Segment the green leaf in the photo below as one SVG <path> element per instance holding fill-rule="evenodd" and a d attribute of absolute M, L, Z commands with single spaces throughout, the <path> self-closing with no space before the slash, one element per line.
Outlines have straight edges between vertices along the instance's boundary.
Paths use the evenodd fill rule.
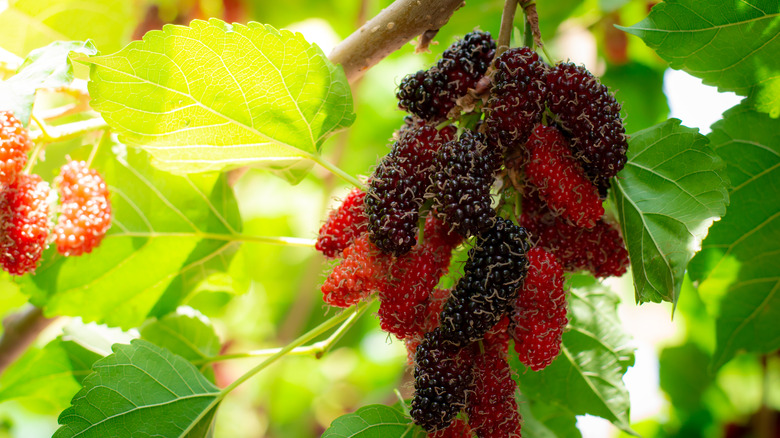
<path fill-rule="evenodd" d="M 637 302 L 677 301 L 687 264 L 697 251 L 711 224 L 725 213 L 728 200 L 724 163 L 707 145 L 707 140 L 694 129 L 681 126 L 679 120 L 671 119 L 663 123 L 636 133 L 629 141 L 628 162 L 613 183 L 612 195 L 619 215 L 623 234 L 630 257 Z"/>
<path fill-rule="evenodd" d="M 715 124 L 709 136 L 713 149 L 726 161 L 728 175 L 732 183 L 730 192 L 731 202 L 726 216 L 714 225 L 702 246 L 702 251 L 692 261 L 689 270 L 693 280 L 699 282 L 699 289 L 705 301 L 714 294 L 723 296 L 716 324 L 717 346 L 713 359 L 715 367 L 720 367 L 740 350 L 767 353 L 780 348 L 780 326 L 776 323 L 780 318 L 780 144 L 778 136 L 780 121 L 740 104 L 726 112 L 723 119 Z"/>
<path fill-rule="evenodd" d="M 230 25 L 212 18 L 209 22 L 194 20 L 190 27 L 167 25 L 163 30 L 148 32 L 142 41 L 133 42 L 116 54 L 85 59 L 91 66 L 90 94 L 93 98 L 92 105 L 120 135 L 120 139 L 127 144 L 142 147 L 151 153 L 158 167 L 177 173 L 188 173 L 221 170 L 248 165 L 273 170 L 291 182 L 297 182 L 310 170 L 312 157 L 318 155 L 323 142 L 332 132 L 350 125 L 354 119 L 350 89 L 341 67 L 332 65 L 317 46 L 307 43 L 300 34 L 255 23 Z"/>
<path fill-rule="evenodd" d="M 771 113 L 772 117 L 780 117 L 780 55 L 780 2 L 772 0 L 668 0 L 653 7 L 648 17 L 633 26 L 620 28 L 641 38 L 675 69 L 681 69 L 702 79 L 705 84 L 717 86 L 721 91 L 732 91 L 744 96 L 751 96 L 760 110 Z"/>
<path fill-rule="evenodd" d="M 356 412 L 344 415 L 334 420 L 330 427 L 322 434 L 321 438 L 383 438 L 388 437 L 423 438 L 427 435 L 422 429 L 412 423 L 411 419 L 407 417 L 399 411 L 384 405 L 369 405 L 360 408 Z"/>
<path fill-rule="evenodd" d="M 140 329 L 141 338 L 153 343 L 191 361 L 205 359 L 219 354 L 221 344 L 210 322 L 204 316 L 181 314 L 169 314 L 157 319 L 148 321 Z"/>
<path fill-rule="evenodd" d="M 623 330 L 617 315 L 618 296 L 601 286 L 573 290 L 569 297 L 569 326 L 564 334 L 561 354 L 553 363 L 543 370 L 535 372 L 521 365 L 513 354 L 512 366 L 518 371 L 521 391 L 529 398 L 554 407 L 560 412 L 575 415 L 591 414 L 607 419 L 623 430 L 631 432 L 629 424 L 629 396 L 621 377 L 633 363 L 633 349 L 628 345 L 629 339 Z"/>
<path fill-rule="evenodd" d="M 61 410 L 68 406 L 70 398 L 79 388 L 83 379 L 90 373 L 92 364 L 103 356 L 85 348 L 76 342 L 58 337 L 42 348 L 31 347 L 3 373 L 0 379 L 0 402 L 12 399 L 21 398 L 33 399 L 47 404 L 50 409 Z"/>
<path fill-rule="evenodd" d="M 7 8 L 0 13 L 0 46 L 5 49 L 19 56 L 26 56 L 30 51 L 59 40 L 82 40 L 92 39 L 103 52 L 112 52 L 119 49 L 123 44 L 130 40 L 131 34 L 137 23 L 140 9 L 133 2 L 122 0 L 9 0 Z"/>
<path fill-rule="evenodd" d="M 58 41 L 47 46 L 33 51 L 28 55 L 17 74 L 5 81 L 0 82 L 0 109 L 11 110 L 26 126 L 29 122 L 36 93 L 39 88 L 64 86 L 70 84 L 74 78 L 73 66 L 69 58 L 69 53 L 74 52 L 92 56 L 97 52 L 91 41 L 74 41 L 70 42 Z"/>
<path fill-rule="evenodd" d="M 54 438 L 154 436 L 167 437 L 203 437 L 209 428 L 214 414 L 221 399 L 219 389 L 210 382 L 191 364 L 183 358 L 143 340 L 133 340 L 130 345 L 116 343 L 113 347 L 114 354 L 100 360 L 93 365 L 94 372 L 84 380 L 83 387 L 73 399 L 71 407 L 62 412 L 59 417 L 60 429 L 54 434 Z"/>
<path fill-rule="evenodd" d="M 44 308 L 48 315 L 80 316 L 86 321 L 95 321 L 125 328 L 137 327 L 150 316 L 160 316 L 174 310 L 201 281 L 213 272 L 224 272 L 228 270 L 231 257 L 240 244 L 238 234 L 242 226 L 234 196 L 224 177 L 215 174 L 178 177 L 151 167 L 147 154 L 139 149 L 126 149 L 121 145 L 103 145 L 93 164 L 106 179 L 111 195 L 113 222 L 108 234 L 96 250 L 80 257 L 58 257 L 51 248 L 44 256 L 44 261 L 34 275 L 22 279 L 23 291 L 31 295 L 34 303 Z"/>
<path fill-rule="evenodd" d="M 522 428 L 522 434 L 524 438 L 582 438 L 582 434 L 576 426 L 576 417 L 574 413 L 559 406 L 552 406 L 542 403 L 537 400 L 532 400 L 522 395 L 518 402 L 518 404 L 523 423 Z"/>

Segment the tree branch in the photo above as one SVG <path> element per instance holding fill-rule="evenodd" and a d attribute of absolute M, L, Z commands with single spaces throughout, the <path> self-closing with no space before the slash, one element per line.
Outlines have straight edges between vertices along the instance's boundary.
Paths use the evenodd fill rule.
<path fill-rule="evenodd" d="M 348 80 L 352 82 L 364 74 L 368 69 L 412 39 L 430 30 L 437 30 L 447 23 L 454 11 L 463 6 L 465 0 L 397 0 L 335 47 L 329 57 L 332 62 L 343 65 Z"/>
<path fill-rule="evenodd" d="M 46 318 L 41 308 L 31 305 L 29 305 L 17 313 L 7 316 L 3 322 L 4 327 L 4 331 L 0 340 L 0 374 L 20 356 L 24 353 L 30 344 L 38 337 L 39 333 L 57 318 Z"/>

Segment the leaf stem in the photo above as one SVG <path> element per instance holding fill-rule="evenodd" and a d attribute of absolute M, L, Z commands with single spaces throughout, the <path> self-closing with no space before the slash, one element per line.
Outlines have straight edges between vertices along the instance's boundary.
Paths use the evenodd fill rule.
<path fill-rule="evenodd" d="M 310 239 L 282 236 L 264 236 L 237 234 L 226 234 L 195 232 L 118 232 L 107 237 L 145 237 L 149 238 L 156 237 L 171 237 L 194 238 L 228 241 L 237 241 L 257 243 L 264 243 L 288 246 L 305 247 L 314 247 L 316 243 L 316 239 Z"/>
<path fill-rule="evenodd" d="M 366 190 L 365 185 L 358 180 L 341 169 L 334 164 L 324 159 L 321 155 L 317 154 L 310 154 L 306 156 L 315 162 L 332 173 L 338 176 L 347 182 L 362 190 Z"/>
<path fill-rule="evenodd" d="M 334 340 L 323 348 L 323 354 L 325 347 L 330 348 L 335 341 L 342 335 L 344 331 L 352 325 L 358 316 L 366 311 L 373 301 L 372 300 L 359 309 L 357 306 L 342 312 L 329 319 L 313 329 L 299 337 L 286 346 L 282 348 L 230 384 L 221 391 L 219 399 L 223 398 L 238 386 L 282 357 L 290 353 L 296 348 L 321 335 L 340 323 L 344 322 L 344 325 L 337 330 L 326 342 L 327 343 L 332 337 Z"/>
<path fill-rule="evenodd" d="M 311 355 L 318 359 L 322 358 L 343 336 L 369 308 L 367 305 L 356 312 L 352 312 L 350 316 L 327 339 L 308 345 L 295 347 L 286 354 L 289 356 L 307 356 Z M 265 349 L 208 357 L 200 360 L 192 361 L 193 364 L 199 366 L 221 361 L 235 359 L 267 357 L 278 354 L 284 347 Z"/>
<path fill-rule="evenodd" d="M 96 117 L 91 119 L 55 126 L 50 126 L 45 130 L 41 129 L 30 133 L 30 139 L 36 142 L 51 143 L 71 139 L 90 132 L 107 128 L 109 126 L 102 117 Z"/>

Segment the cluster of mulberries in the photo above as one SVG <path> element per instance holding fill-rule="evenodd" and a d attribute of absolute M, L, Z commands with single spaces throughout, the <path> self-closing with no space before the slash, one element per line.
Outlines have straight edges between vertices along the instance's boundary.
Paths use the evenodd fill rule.
<path fill-rule="evenodd" d="M 407 76 L 402 80 L 397 93 L 399 107 L 427 121 L 439 121 L 445 119 L 450 111 L 455 107 L 457 99 L 465 95 L 470 88 L 474 88 L 486 72 L 495 53 L 496 45 L 488 32 L 473 31 L 447 49 L 442 55 L 442 59 L 434 66 L 427 70 L 422 70 Z"/>
<path fill-rule="evenodd" d="M 316 248 L 329 257 L 342 257 L 322 285 L 325 302 L 345 308 L 375 293 L 380 303 L 378 314 L 381 328 L 404 341 L 414 370 L 414 391 L 410 416 L 434 438 L 482 437 L 520 437 L 521 420 L 515 395 L 517 389 L 508 360 L 511 343 L 521 363 L 534 372 L 549 366 L 560 353 L 568 318 L 563 273 L 586 270 L 599 277 L 624 274 L 629 257 L 619 231 L 608 221 L 602 204 L 613 178 L 625 164 L 627 145 L 617 101 L 586 69 L 566 63 L 548 67 L 531 48 L 510 48 L 490 64 L 496 47 L 488 33 L 473 32 L 445 51 L 437 65 L 404 78 L 397 93 L 400 108 L 409 111 L 391 149 L 369 178 L 367 191 L 353 190 L 321 227 Z M 493 196 L 511 185 L 522 196 L 517 224 L 495 209 Z M 450 267 L 452 252 L 462 244 L 469 250 L 462 274 L 452 289 L 436 288 Z M 478 115 L 460 118 L 453 109 L 459 104 Z M 457 131 L 453 122 L 440 123 L 448 117 L 459 118 Z M 514 195 L 497 203 L 520 203 Z M 483 98 L 472 107 L 470 100 Z"/>
<path fill-rule="evenodd" d="M 10 112 L 0 110 L 0 263 L 7 272 L 17 275 L 34 272 L 47 245 L 52 241 L 56 242 L 58 251 L 65 256 L 78 255 L 90 251 L 98 245 L 111 225 L 111 209 L 106 186 L 101 176 L 94 170 L 87 168 L 84 162 L 70 162 L 62 167 L 60 176 L 55 180 L 60 191 L 59 215 L 56 226 L 52 220 L 51 193 L 50 185 L 35 174 L 23 173 L 32 144 L 29 134 L 20 121 Z"/>
<path fill-rule="evenodd" d="M 428 186 L 434 160 L 440 147 L 453 138 L 454 130 L 450 127 L 440 130 L 428 125 L 423 125 L 402 130 L 390 153 L 385 156 L 371 177 L 368 192 L 365 197 L 365 213 L 368 218 L 367 228 L 372 242 L 382 251 L 398 256 L 407 253 L 415 245 L 418 228 L 419 211 L 423 203 L 425 191 Z"/>
<path fill-rule="evenodd" d="M 582 159 L 591 178 L 598 181 L 605 181 L 617 175 L 626 163 L 627 139 L 620 114 L 621 106 L 607 88 L 585 68 L 571 63 L 560 63 L 553 68 L 547 76 L 549 95 L 547 103 L 552 112 L 556 114 L 559 125 L 571 136 L 573 149 Z"/>

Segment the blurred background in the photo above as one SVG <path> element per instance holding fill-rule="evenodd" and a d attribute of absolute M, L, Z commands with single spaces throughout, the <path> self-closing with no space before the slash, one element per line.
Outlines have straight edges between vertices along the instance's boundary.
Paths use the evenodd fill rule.
<path fill-rule="evenodd" d="M 622 296 L 620 315 L 636 346 L 636 365 L 624 376 L 631 395 L 633 428 L 644 437 L 754 437 L 752 424 L 780 407 L 780 357 L 738 356 L 715 374 L 706 372 L 716 338 L 711 314 L 690 281 L 685 284 L 676 310 L 669 304 L 635 305 L 630 274 L 605 282 Z M 337 417 L 370 403 L 395 404 L 395 388 L 407 397 L 412 393 L 403 344 L 380 331 L 378 322 L 370 313 L 348 332 L 332 352 L 319 361 L 309 357 L 288 357 L 259 374 L 226 398 L 217 418 L 216 437 L 317 437 Z M 538 2 L 541 32 L 554 59 L 584 64 L 614 91 L 623 105 L 628 133 L 635 132 L 673 116 L 706 134 L 722 112 L 740 101 L 735 95 L 720 93 L 683 72 L 668 70 L 665 63 L 640 41 L 615 28 L 615 24 L 631 25 L 643 19 L 655 2 L 644 0 L 562 0 Z M 209 278 L 189 300 L 187 305 L 211 318 L 224 345 L 223 354 L 284 345 L 333 313 L 324 306 L 319 287 L 330 264 L 312 249 L 244 243 L 233 262 L 230 275 Z M 330 138 L 323 149 L 326 157 L 352 175 L 368 175 L 380 157 L 388 151 L 389 139 L 405 115 L 396 107 L 395 88 L 404 75 L 430 66 L 447 46 L 476 26 L 497 36 L 503 2 L 496 0 L 468 0 L 437 36 L 429 54 L 416 54 L 410 43 L 369 71 L 352 89 L 357 119 L 351 128 Z M 134 2 L 127 37 L 137 38 L 168 23 L 187 24 L 193 19 L 219 17 L 230 22 L 256 21 L 298 31 L 327 52 L 391 1 L 387 0 L 344 0 L 330 3 L 316 0 L 288 0 L 283 3 L 258 0 L 159 0 Z M 249 171 L 235 185 L 247 234 L 314 238 L 329 208 L 350 189 L 317 166 L 312 174 L 295 187 L 262 171 Z M 69 404 L 70 396 L 38 396 L 0 404 L 0 438 L 49 436 L 56 428 L 57 413 Z M 62 318 L 41 335 L 40 346 L 63 332 L 91 334 L 104 347 L 135 335 Z M 215 365 L 217 383 L 224 386 L 253 366 L 257 359 L 239 359 Z M 583 416 L 577 423 L 584 437 L 619 437 L 618 430 L 604 420 Z M 7 282 L 0 290 L 0 316 L 25 303 L 25 297 Z M 8 4 L 0 0 L 0 14 Z M 522 31 L 522 16 L 515 21 Z"/>

